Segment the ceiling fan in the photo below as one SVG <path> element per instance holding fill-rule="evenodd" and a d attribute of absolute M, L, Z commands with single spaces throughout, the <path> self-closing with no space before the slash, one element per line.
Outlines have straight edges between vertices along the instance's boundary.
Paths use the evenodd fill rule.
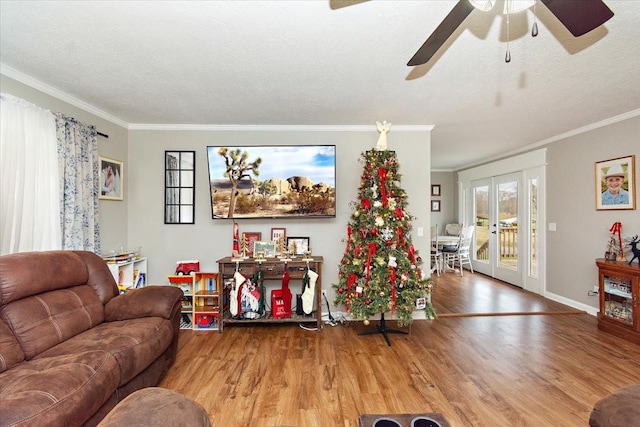
<path fill-rule="evenodd" d="M 587 33 L 608 21 L 615 14 L 600 0 L 540 0 L 563 25 L 576 37 Z M 495 4 L 497 0 L 460 0 L 410 60 L 406 65 L 413 66 L 427 63 L 474 9 L 489 11 Z M 505 14 L 525 9 L 534 4 L 536 0 L 505 0 Z M 520 3 L 519 8 L 513 4 Z"/>

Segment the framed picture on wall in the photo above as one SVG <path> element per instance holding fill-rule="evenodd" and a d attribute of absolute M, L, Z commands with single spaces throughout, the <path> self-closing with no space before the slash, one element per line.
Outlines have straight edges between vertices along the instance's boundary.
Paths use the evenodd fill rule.
<path fill-rule="evenodd" d="M 100 169 L 99 176 L 99 182 L 100 188 L 99 199 L 108 200 L 115 200 L 122 201 L 123 199 L 124 185 L 124 173 L 123 162 L 118 160 L 112 159 L 105 157 L 99 156 L 99 165 Z"/>
<path fill-rule="evenodd" d="M 441 185 L 437 184 L 433 185 L 431 185 L 431 196 L 433 196 L 437 197 L 441 196 Z"/>
<path fill-rule="evenodd" d="M 439 200 L 432 200 L 431 203 L 431 211 L 434 212 L 440 212 L 441 210 L 441 201 Z"/>
<path fill-rule="evenodd" d="M 631 210 L 635 209 L 636 204 L 635 173 L 635 155 L 628 156 L 601 161 L 595 163 L 596 207 L 597 210 L 623 210 L 627 209 Z"/>

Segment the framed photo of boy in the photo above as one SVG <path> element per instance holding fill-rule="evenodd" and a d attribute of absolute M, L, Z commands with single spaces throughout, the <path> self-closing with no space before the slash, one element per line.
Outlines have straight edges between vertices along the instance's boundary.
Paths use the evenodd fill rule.
<path fill-rule="evenodd" d="M 99 165 L 100 169 L 99 174 L 99 182 L 100 188 L 99 199 L 108 200 L 123 200 L 124 184 L 124 173 L 123 162 L 118 160 L 108 158 L 100 156 L 99 159 Z"/>
<path fill-rule="evenodd" d="M 595 163 L 596 205 L 596 210 L 634 210 L 636 206 L 635 163 L 635 154 L 630 156 L 601 161 Z"/>

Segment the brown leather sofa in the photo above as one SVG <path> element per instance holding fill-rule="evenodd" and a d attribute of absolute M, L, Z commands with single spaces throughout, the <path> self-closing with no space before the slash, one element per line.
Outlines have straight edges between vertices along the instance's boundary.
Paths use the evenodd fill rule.
<path fill-rule="evenodd" d="M 149 286 L 121 295 L 105 262 L 94 253 L 85 251 L 47 251 L 0 255 L 0 426 L 96 426 L 117 403 L 136 390 L 157 385 L 175 360 L 179 333 L 181 288 L 168 286 Z"/>

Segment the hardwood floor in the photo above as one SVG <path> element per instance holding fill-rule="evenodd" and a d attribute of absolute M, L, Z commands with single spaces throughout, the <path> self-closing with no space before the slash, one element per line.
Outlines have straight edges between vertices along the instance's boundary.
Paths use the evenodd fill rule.
<path fill-rule="evenodd" d="M 373 328 L 354 321 L 313 333 L 293 325 L 230 326 L 223 333 L 182 331 L 177 361 L 160 385 L 191 397 L 206 408 L 214 426 L 357 426 L 359 414 L 441 412 L 453 426 L 587 426 L 591 409 L 598 399 L 624 385 L 640 382 L 640 347 L 598 330 L 595 317 L 492 280 L 478 274 L 461 276 L 449 273 L 437 280 L 432 300 L 441 317 L 433 321 L 417 320 L 407 329 L 409 335 L 390 335 L 392 346 L 388 347 L 381 335 L 356 336 L 358 332 Z M 499 313 L 530 312 L 538 315 L 487 315 L 491 310 Z"/>

